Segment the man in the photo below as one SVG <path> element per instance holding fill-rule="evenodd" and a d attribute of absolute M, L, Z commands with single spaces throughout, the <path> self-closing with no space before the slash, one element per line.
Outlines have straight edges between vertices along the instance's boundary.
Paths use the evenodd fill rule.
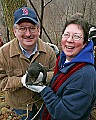
<path fill-rule="evenodd" d="M 3 91 L 5 91 L 5 96 L 7 104 L 12 107 L 17 114 L 24 116 L 19 120 L 26 120 L 24 119 L 31 120 L 33 116 L 37 113 L 37 109 L 41 106 L 42 100 L 40 100 L 39 94 L 33 92 L 27 89 L 23 86 L 21 81 L 24 76 L 25 75 L 28 68 L 31 64 L 31 63 L 35 62 L 40 63 L 46 68 L 47 72 L 47 81 L 50 80 L 53 74 L 53 70 L 55 65 L 56 57 L 56 56 L 52 48 L 44 42 L 39 38 L 40 30 L 40 28 L 36 13 L 31 9 L 26 7 L 24 7 L 15 11 L 14 16 L 14 25 L 13 30 L 16 37 L 16 38 L 7 43 L 1 48 L 0 49 L 0 89 Z M 26 111 L 27 113 L 27 117 L 23 115 L 26 115 Z"/>

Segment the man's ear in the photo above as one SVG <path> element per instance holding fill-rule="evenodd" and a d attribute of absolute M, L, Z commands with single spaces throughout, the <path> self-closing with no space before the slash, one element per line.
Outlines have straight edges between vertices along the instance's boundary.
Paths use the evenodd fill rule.
<path fill-rule="evenodd" d="M 40 36 L 40 26 L 38 24 L 38 32 Z"/>
<path fill-rule="evenodd" d="M 13 32 L 16 37 L 16 30 L 13 26 Z"/>

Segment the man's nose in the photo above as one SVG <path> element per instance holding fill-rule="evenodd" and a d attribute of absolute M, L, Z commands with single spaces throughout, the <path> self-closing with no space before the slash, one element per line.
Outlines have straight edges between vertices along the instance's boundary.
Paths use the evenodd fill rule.
<path fill-rule="evenodd" d="M 31 32 L 29 28 L 26 28 L 26 32 L 24 33 L 28 36 L 31 35 Z"/>

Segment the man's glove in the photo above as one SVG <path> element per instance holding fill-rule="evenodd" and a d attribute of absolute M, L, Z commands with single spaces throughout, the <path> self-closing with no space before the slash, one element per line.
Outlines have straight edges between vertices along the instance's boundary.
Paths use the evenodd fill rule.
<path fill-rule="evenodd" d="M 39 85 L 26 85 L 26 75 L 28 74 L 26 74 L 22 77 L 21 81 L 23 85 L 24 86 L 28 89 L 34 92 L 37 92 L 39 93 L 47 86 L 43 85 L 39 86 L 41 85 L 37 86 Z"/>
<path fill-rule="evenodd" d="M 28 74 L 23 75 L 23 77 L 21 79 L 21 83 L 24 84 L 22 85 L 26 87 L 26 75 Z"/>
<path fill-rule="evenodd" d="M 47 43 L 48 45 L 52 47 L 56 55 L 58 55 L 60 52 L 57 46 L 48 42 Z"/>
<path fill-rule="evenodd" d="M 36 85 L 28 85 L 25 87 L 32 91 L 40 93 L 46 86 L 44 85 L 42 86 L 38 85 L 40 86 Z"/>
<path fill-rule="evenodd" d="M 91 27 L 89 33 L 89 39 L 93 39 L 92 40 L 94 44 L 95 47 L 96 45 L 96 27 Z"/>
<path fill-rule="evenodd" d="M 23 86 L 30 85 L 41 85 L 46 84 L 46 80 L 47 74 L 46 69 L 43 67 L 44 66 L 39 63 L 34 62 L 34 63 L 31 64 L 26 72 L 26 74 L 22 77 L 21 81 L 23 85 Z"/>

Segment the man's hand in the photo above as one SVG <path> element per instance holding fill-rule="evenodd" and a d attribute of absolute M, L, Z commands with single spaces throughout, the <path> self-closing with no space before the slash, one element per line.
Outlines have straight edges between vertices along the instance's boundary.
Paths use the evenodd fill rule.
<path fill-rule="evenodd" d="M 26 75 L 28 74 L 23 75 L 23 77 L 21 79 L 21 83 L 24 84 L 22 85 L 26 87 Z"/>
<path fill-rule="evenodd" d="M 34 92 L 36 92 L 40 93 L 46 86 L 44 84 L 37 86 L 39 85 L 26 85 L 26 74 L 22 77 L 21 81 L 24 87 L 25 87 L 30 90 Z"/>
<path fill-rule="evenodd" d="M 28 85 L 25 87 L 32 91 L 40 93 L 46 86 L 44 85 L 42 86 L 38 85 L 40 86 L 34 85 Z"/>
<path fill-rule="evenodd" d="M 46 84 L 46 81 L 47 73 L 44 67 L 42 67 L 44 66 L 39 63 L 34 62 L 34 63 L 31 64 L 26 72 L 26 74 L 22 77 L 21 81 L 23 85 L 23 86 L 28 85 L 39 85 Z"/>

